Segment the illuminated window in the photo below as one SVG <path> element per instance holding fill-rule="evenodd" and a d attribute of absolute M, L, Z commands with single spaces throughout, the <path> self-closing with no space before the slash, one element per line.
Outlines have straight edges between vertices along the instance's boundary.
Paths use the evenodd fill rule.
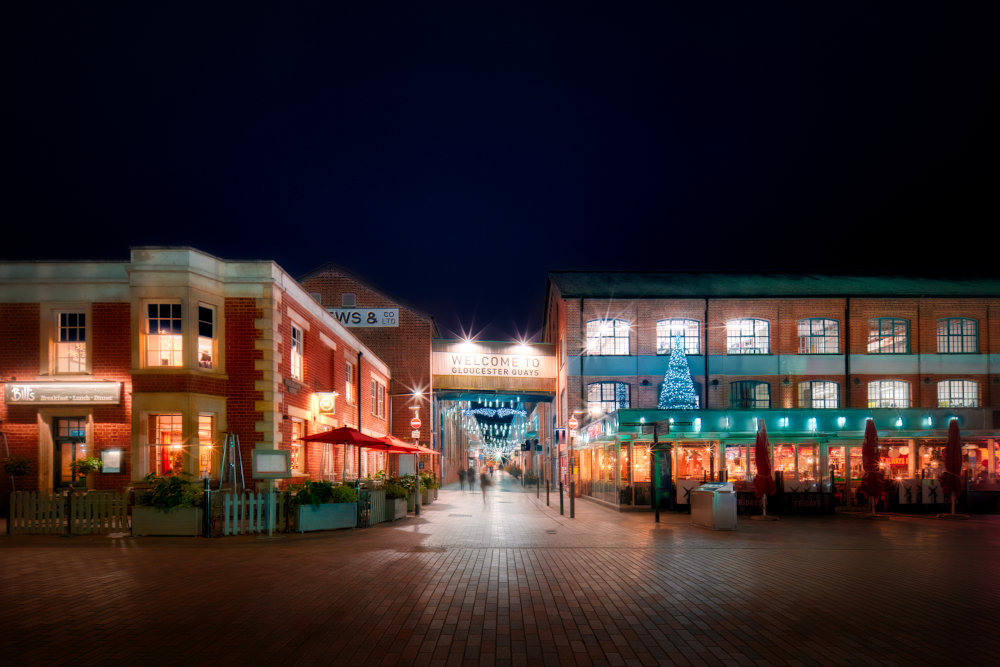
<path fill-rule="evenodd" d="M 767 382 L 755 381 L 739 381 L 730 383 L 730 408 L 739 409 L 770 409 L 770 386 Z"/>
<path fill-rule="evenodd" d="M 210 306 L 199 305 L 198 312 L 199 321 L 198 324 L 198 349 L 199 367 L 210 369 L 214 367 L 215 345 L 215 308 Z"/>
<path fill-rule="evenodd" d="M 881 380 L 868 383 L 868 408 L 910 408 L 910 388 L 907 382 L 895 380 Z"/>
<path fill-rule="evenodd" d="M 183 365 L 183 346 L 181 304 L 152 303 L 147 305 L 146 332 L 147 367 L 178 367 Z"/>
<path fill-rule="evenodd" d="M 978 382 L 967 380 L 946 380 L 937 383 L 938 404 L 939 408 L 973 408 L 978 407 Z"/>
<path fill-rule="evenodd" d="M 587 343 L 587 354 L 592 355 L 629 355 L 629 334 L 630 326 L 628 321 L 619 319 L 608 319 L 606 320 L 593 320 L 588 322 L 586 327 Z"/>
<path fill-rule="evenodd" d="M 152 440 L 153 444 L 150 448 L 149 472 L 162 476 L 171 475 L 178 475 L 183 472 L 183 457 L 182 414 L 160 414 L 152 416 Z"/>
<path fill-rule="evenodd" d="M 630 384 L 618 382 L 599 382 L 588 384 L 588 401 L 587 406 L 589 413 L 593 417 L 630 407 Z"/>
<path fill-rule="evenodd" d="M 869 330 L 867 350 L 869 354 L 894 353 L 905 354 L 909 352 L 908 339 L 908 320 L 893 318 L 877 318 L 869 320 Z"/>
<path fill-rule="evenodd" d="M 303 331 L 292 324 L 291 331 L 291 349 L 290 354 L 291 376 L 294 380 L 302 381 L 303 375 Z"/>
<path fill-rule="evenodd" d="M 198 427 L 199 451 L 199 473 L 202 478 L 211 476 L 212 468 L 214 429 L 214 415 L 210 413 L 200 413 Z"/>
<path fill-rule="evenodd" d="M 808 381 L 799 383 L 799 408 L 807 408 L 822 409 L 839 407 L 839 384 L 827 381 Z"/>
<path fill-rule="evenodd" d="M 354 367 L 350 362 L 346 363 L 345 399 L 348 404 L 355 404 L 355 390 Z"/>
<path fill-rule="evenodd" d="M 292 436 L 290 446 L 290 463 L 293 473 L 301 475 L 304 474 L 304 443 L 299 439 L 305 436 L 304 421 L 292 418 Z"/>
<path fill-rule="evenodd" d="M 371 410 L 373 415 L 380 418 L 385 418 L 385 386 L 380 382 L 373 378 L 371 380 Z"/>
<path fill-rule="evenodd" d="M 839 354 L 839 321 L 830 319 L 813 318 L 798 320 L 799 354 Z"/>
<path fill-rule="evenodd" d="M 728 354 L 769 354 L 769 321 L 757 319 L 738 319 L 727 322 L 727 346 Z"/>
<path fill-rule="evenodd" d="M 57 359 L 56 368 L 56 373 L 81 373 L 86 372 L 87 347 L 86 342 L 86 314 L 77 312 L 69 313 L 63 312 L 58 314 L 58 338 L 56 354 Z"/>
<path fill-rule="evenodd" d="M 967 318 L 947 318 L 938 320 L 937 339 L 937 353 L 978 353 L 978 324 L 976 320 Z"/>
<path fill-rule="evenodd" d="M 699 322 L 691 319 L 665 319 L 657 322 L 657 354 L 670 354 L 675 337 L 680 334 L 685 354 L 699 354 L 700 345 L 699 328 Z"/>

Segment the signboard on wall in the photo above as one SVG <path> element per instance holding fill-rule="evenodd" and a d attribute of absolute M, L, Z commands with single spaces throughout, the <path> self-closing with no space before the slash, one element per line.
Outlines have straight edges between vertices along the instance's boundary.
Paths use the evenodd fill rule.
<path fill-rule="evenodd" d="M 432 370 L 433 375 L 483 377 L 522 378 L 539 378 L 554 379 L 557 373 L 555 358 L 549 356 L 433 351 Z"/>
<path fill-rule="evenodd" d="M 346 327 L 398 327 L 399 318 L 398 313 L 398 308 L 327 308 L 328 312 L 341 324 Z"/>
<path fill-rule="evenodd" d="M 36 405 L 48 404 L 59 405 L 99 405 L 103 404 L 118 405 L 121 400 L 121 383 L 117 382 L 13 382 L 4 384 L 4 402 L 9 405 L 21 404 Z"/>

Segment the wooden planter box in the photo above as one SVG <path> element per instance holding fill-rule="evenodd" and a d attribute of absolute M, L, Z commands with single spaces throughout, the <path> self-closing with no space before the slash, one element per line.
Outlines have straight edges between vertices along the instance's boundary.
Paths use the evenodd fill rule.
<path fill-rule="evenodd" d="M 385 508 L 385 521 L 389 522 L 398 519 L 407 517 L 407 499 L 400 498 L 398 499 L 386 499 Z"/>
<path fill-rule="evenodd" d="M 353 503 L 332 503 L 322 504 L 316 507 L 310 504 L 297 506 L 293 514 L 293 530 L 300 532 L 337 529 L 344 528 L 355 528 L 357 524 L 357 502 Z"/>
<path fill-rule="evenodd" d="M 433 499 L 436 500 L 438 499 L 438 490 L 440 490 L 436 488 L 434 489 L 433 490 Z"/>
<path fill-rule="evenodd" d="M 174 509 L 168 512 L 164 512 L 152 507 L 134 506 L 132 510 L 131 529 L 133 537 L 145 535 L 172 536 L 199 536 L 203 534 L 202 509 L 189 507 Z"/>
<path fill-rule="evenodd" d="M 427 489 L 421 489 L 421 501 L 422 505 L 428 505 L 432 503 L 431 490 Z"/>
<path fill-rule="evenodd" d="M 415 511 L 415 494 L 411 491 L 406 498 L 407 508 L 408 511 L 413 512 Z"/>

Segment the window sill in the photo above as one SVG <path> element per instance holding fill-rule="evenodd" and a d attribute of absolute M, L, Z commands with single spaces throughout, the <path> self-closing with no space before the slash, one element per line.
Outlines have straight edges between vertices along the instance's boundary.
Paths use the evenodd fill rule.
<path fill-rule="evenodd" d="M 156 367 L 154 368 L 132 369 L 130 373 L 132 376 L 153 375 L 167 374 L 168 375 L 190 375 L 224 380 L 228 380 L 228 375 L 222 372 L 197 369 L 192 369 L 184 367 Z"/>

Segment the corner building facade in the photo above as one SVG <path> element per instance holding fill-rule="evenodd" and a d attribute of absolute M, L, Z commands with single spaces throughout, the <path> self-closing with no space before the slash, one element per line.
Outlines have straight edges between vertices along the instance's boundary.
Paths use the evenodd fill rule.
<path fill-rule="evenodd" d="M 352 447 L 300 443 L 299 437 L 346 425 L 378 438 L 388 433 L 388 415 L 375 396 L 359 387 L 389 386 L 392 378 L 387 364 L 329 315 L 295 280 L 271 261 L 231 262 L 188 248 L 134 248 L 128 262 L 0 262 L 0 371 L 5 387 L 0 417 L 11 453 L 30 459 L 34 473 L 19 481 L 19 490 L 51 491 L 75 482 L 68 462 L 87 455 L 103 459 L 105 466 L 92 480 L 94 487 L 118 490 L 150 473 L 186 473 L 190 479 L 219 478 L 225 434 L 238 435 L 246 485 L 251 486 L 251 448 L 290 450 L 294 478 L 333 479 L 370 474 L 385 464 L 376 453 L 361 456 Z"/>

